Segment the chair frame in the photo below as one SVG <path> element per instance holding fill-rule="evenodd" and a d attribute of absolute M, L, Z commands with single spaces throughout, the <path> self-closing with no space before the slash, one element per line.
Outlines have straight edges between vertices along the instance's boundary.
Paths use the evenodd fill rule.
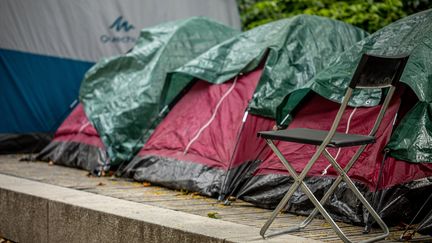
<path fill-rule="evenodd" d="M 389 234 L 389 230 L 387 226 L 377 213 L 361 193 L 347 174 L 368 144 L 361 145 L 353 156 L 343 169 L 333 156 L 326 149 L 335 134 L 342 117 L 355 88 L 389 88 L 389 89 L 376 120 L 368 136 L 375 136 L 391 100 L 396 88 L 395 86 L 398 82 L 409 57 L 405 55 L 389 57 L 377 56 L 372 56 L 364 53 L 350 84 L 342 101 L 341 105 L 332 125 L 327 135 L 312 157 L 299 175 L 297 173 L 271 139 L 265 138 L 266 142 L 280 160 L 294 180 L 294 182 L 286 194 L 273 212 L 271 216 L 261 229 L 260 234 L 264 239 L 266 232 L 279 213 L 286 205 L 299 186 L 315 207 L 308 217 L 302 223 L 275 234 L 287 233 L 300 230 L 307 226 L 319 212 L 329 223 L 338 236 L 345 242 L 351 242 L 350 240 L 335 222 L 323 206 L 324 204 L 343 180 L 361 202 L 383 231 L 383 234 L 371 238 L 361 242 L 374 242 L 386 238 Z M 396 58 L 401 60 L 395 74 L 389 84 L 374 86 L 362 86 L 360 78 L 360 74 L 366 66 L 369 57 L 386 58 Z M 322 153 L 337 172 L 338 176 L 320 201 L 319 201 L 308 187 L 304 181 L 305 177 Z"/>

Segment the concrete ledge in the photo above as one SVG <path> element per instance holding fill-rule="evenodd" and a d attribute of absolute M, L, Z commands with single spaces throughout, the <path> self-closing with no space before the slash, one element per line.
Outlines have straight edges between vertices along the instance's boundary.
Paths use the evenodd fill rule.
<path fill-rule="evenodd" d="M 0 174 L 0 235 L 12 240 L 20 242 L 147 242 L 284 242 L 313 242 L 313 240 L 288 235 L 284 235 L 264 240 L 259 235 L 257 228 L 180 212 L 90 193 Z"/>

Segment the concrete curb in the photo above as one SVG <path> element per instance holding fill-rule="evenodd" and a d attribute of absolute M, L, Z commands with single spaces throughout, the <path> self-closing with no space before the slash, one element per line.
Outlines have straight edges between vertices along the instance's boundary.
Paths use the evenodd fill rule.
<path fill-rule="evenodd" d="M 76 190 L 0 174 L 0 236 L 19 242 L 137 242 L 274 242 L 315 242 L 311 239 L 307 239 L 289 235 L 283 235 L 264 240 L 259 236 L 258 229 L 252 227 L 171 210 Z"/>

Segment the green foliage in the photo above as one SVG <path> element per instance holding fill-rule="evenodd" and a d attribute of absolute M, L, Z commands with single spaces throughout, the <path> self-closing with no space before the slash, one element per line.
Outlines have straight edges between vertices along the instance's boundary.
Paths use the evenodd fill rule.
<path fill-rule="evenodd" d="M 239 4 L 243 28 L 245 30 L 279 19 L 289 17 L 300 14 L 307 14 L 323 16 L 343 21 L 355 25 L 368 31 L 373 32 L 401 18 L 416 12 L 432 7 L 432 1 L 426 0 L 346 0 L 342 1 L 328 0 L 237 0 Z"/>

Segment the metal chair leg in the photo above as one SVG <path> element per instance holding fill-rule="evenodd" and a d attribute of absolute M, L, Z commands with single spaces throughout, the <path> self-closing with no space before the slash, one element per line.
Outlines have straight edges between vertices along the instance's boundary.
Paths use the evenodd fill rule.
<path fill-rule="evenodd" d="M 350 242 L 346 236 L 324 208 L 319 202 L 307 186 L 303 181 L 305 176 L 301 174 L 307 174 L 311 167 L 307 165 L 300 175 L 299 177 L 295 170 L 286 160 L 283 156 L 279 149 L 275 146 L 271 140 L 267 140 L 267 142 L 271 148 L 275 153 L 287 169 L 290 174 L 295 180 L 293 185 L 292 185 L 287 193 L 273 212 L 271 216 L 262 228 L 260 232 L 261 236 L 265 237 L 265 233 L 278 214 L 288 202 L 291 197 L 296 190 L 300 186 L 304 192 L 312 202 L 317 209 L 330 224 L 333 229 L 344 242 Z M 289 228 L 283 231 L 272 234 L 273 235 L 277 235 L 283 233 L 287 233 L 299 230 L 307 226 L 312 220 L 300 225 Z M 316 159 L 309 162 L 312 166 Z"/>
<path fill-rule="evenodd" d="M 318 152 L 322 152 L 323 149 L 319 149 L 309 162 L 305 167 L 300 175 L 297 175 L 295 170 L 288 162 L 277 147 L 274 144 L 270 139 L 266 139 L 266 141 L 270 147 L 280 160 L 294 179 L 294 182 L 287 193 L 273 212 L 271 216 L 264 225 L 261 230 L 260 233 L 262 237 L 265 237 L 265 233 L 276 217 L 277 215 L 289 201 L 293 194 L 298 188 L 300 186 L 305 193 L 314 204 L 329 222 L 333 228 L 338 234 L 342 239 L 346 237 L 339 228 L 333 220 L 319 203 L 319 202 L 307 186 L 303 181 L 307 173 L 311 168 L 314 163 L 320 154 Z M 305 224 L 301 224 L 297 226 L 290 228 L 284 231 L 285 233 L 295 231 L 305 227 L 310 223 L 310 221 Z"/>
<path fill-rule="evenodd" d="M 288 169 L 289 174 L 294 178 L 294 183 L 293 183 L 288 191 L 275 209 L 270 217 L 263 226 L 260 231 L 260 235 L 264 238 L 265 238 L 265 234 L 269 227 L 280 212 L 285 206 L 294 193 L 298 188 L 300 186 L 299 179 L 296 172 L 295 171 L 289 164 L 283 156 L 279 149 L 277 148 L 271 140 L 266 139 L 266 141 L 270 147 L 277 156 L 282 162 L 284 166 Z"/>
<path fill-rule="evenodd" d="M 335 180 L 331 186 L 324 195 L 320 201 L 321 206 L 322 205 L 326 204 L 325 203 L 333 193 L 336 189 L 339 184 L 343 181 L 343 178 L 340 174 Z M 363 151 L 366 146 L 361 146 L 356 153 L 348 163 L 344 169 L 344 173 L 348 173 L 351 168 L 358 157 Z M 316 207 L 309 215 L 300 225 L 305 225 L 305 226 L 311 222 L 318 213 L 319 211 Z M 334 158 L 326 151 L 326 156 L 328 160 L 330 160 L 328 157 Z M 383 229 L 385 233 L 386 233 L 386 229 Z M 377 240 L 372 238 L 372 241 Z"/>
<path fill-rule="evenodd" d="M 351 242 L 330 216 L 328 212 L 324 209 L 323 205 L 340 183 L 343 180 L 359 199 L 384 231 L 384 234 L 361 242 L 365 243 L 372 242 L 383 239 L 388 236 L 389 232 L 387 227 L 379 216 L 370 205 L 352 181 L 346 174 L 350 169 L 364 148 L 363 145 L 356 153 L 343 170 L 334 158 L 325 150 L 321 151 L 339 173 L 338 177 L 324 196 L 319 202 L 318 200 L 303 181 L 307 173 L 315 162 L 319 155 L 315 156 L 315 160 L 311 159 L 305 167 L 300 175 L 298 175 L 293 167 L 288 162 L 277 147 L 276 147 L 272 141 L 265 139 L 270 147 L 287 169 L 290 174 L 294 179 L 294 183 L 273 212 L 271 216 L 263 226 L 260 232 L 261 236 L 264 237 L 266 232 L 279 213 L 286 205 L 296 190 L 300 187 L 315 206 L 315 208 L 312 212 L 303 222 L 296 226 L 287 229 L 283 231 L 272 234 L 275 235 L 299 230 L 306 227 L 311 222 L 318 212 L 320 212 L 340 238 L 345 242 Z"/>
<path fill-rule="evenodd" d="M 286 194 L 273 212 L 270 218 L 266 222 L 263 226 L 260 231 L 260 235 L 265 239 L 265 234 L 271 224 L 279 213 L 285 206 L 294 193 L 303 182 L 303 180 L 310 169 L 318 156 L 314 156 L 315 160 L 311 160 L 305 167 L 301 174 L 298 176 L 295 170 L 289 163 L 282 154 L 275 144 L 270 139 L 266 139 L 266 141 L 269 146 L 280 160 L 294 180 L 294 182 Z M 305 227 L 294 227 L 288 231 L 295 231 Z"/>
<path fill-rule="evenodd" d="M 324 195 L 320 201 L 320 202 L 323 206 L 328 199 L 333 193 L 342 180 L 342 176 L 338 175 L 338 176 L 330 187 Z M 344 169 L 345 173 L 349 173 L 348 172 L 351 168 L 356 160 L 357 160 L 359 156 L 364 150 L 366 146 L 362 145 L 357 151 L 351 159 L 347 164 Z M 305 221 L 310 221 L 318 214 L 318 210 L 314 209 Z"/>
<path fill-rule="evenodd" d="M 343 180 L 365 207 L 370 214 L 375 220 L 384 232 L 383 234 L 369 239 L 361 242 L 364 242 L 362 243 L 372 242 L 384 239 L 389 235 L 389 230 L 386 224 L 385 223 L 378 214 L 364 197 L 355 185 L 351 178 L 347 176 L 345 172 L 333 157 L 326 151 L 323 152 L 325 156 L 337 171 L 342 178 Z"/>

